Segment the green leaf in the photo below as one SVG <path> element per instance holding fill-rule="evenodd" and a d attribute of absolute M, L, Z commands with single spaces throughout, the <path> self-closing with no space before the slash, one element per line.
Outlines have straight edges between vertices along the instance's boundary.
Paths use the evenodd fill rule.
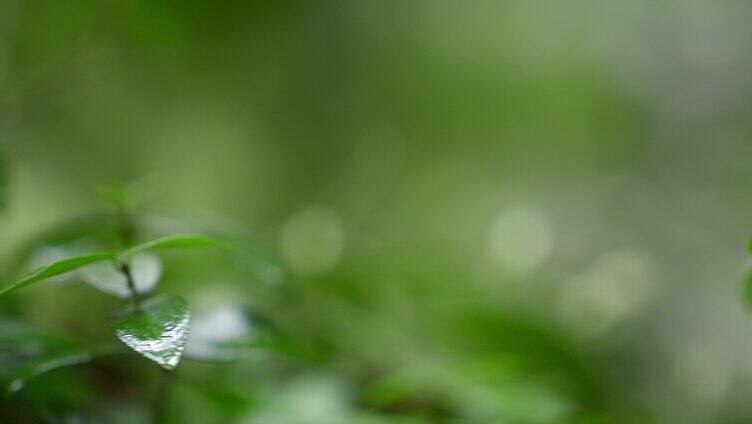
<path fill-rule="evenodd" d="M 198 234 L 202 237 L 209 237 L 217 241 L 222 247 L 230 252 L 238 263 L 248 268 L 257 279 L 271 285 L 278 285 L 283 283 L 286 279 L 280 259 L 263 245 L 259 244 L 254 237 L 246 232 L 244 228 L 231 225 L 226 222 L 211 221 L 199 224 L 151 214 L 141 214 L 139 218 L 139 224 L 144 234 L 159 237 L 169 236 L 173 234 Z"/>
<path fill-rule="evenodd" d="M 6 317 L 0 317 L 0 386 L 6 395 L 19 391 L 26 385 L 28 381 L 42 374 L 62 367 L 84 363 L 102 355 L 113 353 L 112 349 L 104 347 L 93 349 L 73 340 L 49 333 Z"/>
<path fill-rule="evenodd" d="M 214 238 L 201 235 L 173 235 L 154 240 L 132 247 L 125 252 L 126 256 L 130 256 L 138 252 L 149 250 L 176 248 L 212 247 L 220 247 L 225 245 L 221 240 Z"/>
<path fill-rule="evenodd" d="M 19 391 L 32 379 L 40 375 L 63 367 L 87 363 L 94 359 L 95 355 L 91 352 L 84 350 L 73 350 L 59 352 L 29 363 L 16 372 L 11 375 L 5 388 L 7 393 L 14 393 Z"/>
<path fill-rule="evenodd" d="M 125 252 L 126 258 L 140 251 L 174 248 L 213 247 L 223 248 L 233 253 L 245 263 L 249 264 L 259 279 L 275 285 L 281 283 L 284 279 L 284 274 L 282 270 L 269 255 L 256 245 L 246 241 L 192 234 L 169 236 L 150 241 L 130 248 Z"/>
<path fill-rule="evenodd" d="M 42 245 L 29 257 L 27 269 L 34 270 L 40 269 L 56 262 L 89 253 L 98 250 L 92 246 L 88 246 L 82 242 L 76 242 L 63 245 Z M 49 278 L 49 281 L 55 283 L 61 283 L 75 280 L 80 277 L 79 273 L 83 270 L 79 270 Z M 95 266 L 102 263 L 90 265 Z"/>
<path fill-rule="evenodd" d="M 110 252 L 96 252 L 64 259 L 53 263 L 34 272 L 0 289 L 0 297 L 8 293 L 42 280 L 66 273 L 90 264 L 106 260 L 115 260 L 115 255 Z"/>
<path fill-rule="evenodd" d="M 15 252 L 15 257 L 11 264 L 18 265 L 24 264 L 43 246 L 72 246 L 76 245 L 101 246 L 100 249 L 110 249 L 104 246 L 116 246 L 119 241 L 115 230 L 120 218 L 117 214 L 107 213 L 94 213 L 80 216 L 59 222 L 38 232 L 25 242 L 19 245 Z"/>
<path fill-rule="evenodd" d="M 190 330 L 190 312 L 187 304 L 181 297 L 170 295 L 161 295 L 144 301 L 140 306 L 132 306 L 116 314 L 111 323 L 117 337 L 130 348 L 142 355 L 154 361 L 164 368 L 170 370 L 176 369 L 188 341 Z"/>

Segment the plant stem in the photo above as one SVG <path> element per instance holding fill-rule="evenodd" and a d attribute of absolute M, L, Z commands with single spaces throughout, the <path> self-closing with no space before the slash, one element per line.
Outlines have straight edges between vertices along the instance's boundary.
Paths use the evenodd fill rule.
<path fill-rule="evenodd" d="M 124 262 L 120 264 L 120 271 L 125 275 L 128 287 L 131 293 L 131 296 L 136 310 L 141 310 L 141 297 L 136 288 L 134 280 L 131 272 L 130 267 L 127 263 Z"/>
<path fill-rule="evenodd" d="M 152 405 L 152 422 L 155 424 L 160 424 L 166 421 L 167 406 L 169 402 L 170 395 L 174 379 L 175 371 L 170 371 L 162 368 L 157 389 Z"/>

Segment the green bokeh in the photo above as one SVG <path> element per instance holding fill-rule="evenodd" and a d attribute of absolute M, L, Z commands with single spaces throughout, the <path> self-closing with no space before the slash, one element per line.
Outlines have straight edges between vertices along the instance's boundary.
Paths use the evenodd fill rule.
<path fill-rule="evenodd" d="M 198 314 L 226 304 L 265 316 L 281 334 L 269 354 L 229 363 L 182 362 L 158 414 L 169 423 L 517 423 L 748 422 L 752 417 L 752 328 L 739 291 L 749 264 L 745 248 L 752 216 L 749 109 L 752 105 L 749 6 L 743 2 L 497 1 L 229 1 L 197 2 L 0 0 L 0 274 L 3 286 L 31 269 L 42 246 L 69 249 L 83 245 L 109 249 L 181 232 L 228 236 L 247 248 L 245 256 L 213 250 L 161 252 L 162 278 L 155 293 L 181 295 Z M 135 356 L 115 354 L 35 376 L 22 391 L 0 401 L 0 422 L 51 421 L 142 422 L 154 413 L 153 400 L 163 383 L 159 367 Z M 107 315 L 122 304 L 83 285 L 79 274 L 65 282 L 41 282 L 0 299 L 0 317 L 94 346 L 114 343 Z M 0 365 L 39 356 L 15 350 L 0 343 Z"/>

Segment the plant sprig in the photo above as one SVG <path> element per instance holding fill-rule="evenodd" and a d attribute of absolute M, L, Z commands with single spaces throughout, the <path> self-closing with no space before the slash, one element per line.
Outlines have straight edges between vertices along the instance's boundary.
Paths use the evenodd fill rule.
<path fill-rule="evenodd" d="M 122 263 L 127 262 L 133 254 L 144 251 L 161 249 L 224 246 L 229 246 L 219 239 L 206 236 L 190 234 L 191 235 L 175 235 L 161 238 L 130 247 L 121 254 L 111 251 L 102 251 L 89 253 L 64 259 L 54 262 L 27 275 L 14 282 L 7 285 L 0 289 L 0 298 L 4 295 L 37 282 L 70 272 L 97 262 L 109 260 Z"/>

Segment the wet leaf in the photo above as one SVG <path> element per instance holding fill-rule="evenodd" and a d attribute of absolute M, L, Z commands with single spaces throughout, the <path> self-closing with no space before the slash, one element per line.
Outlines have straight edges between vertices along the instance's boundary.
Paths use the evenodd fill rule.
<path fill-rule="evenodd" d="M 264 356 L 279 346 L 280 336 L 269 321 L 245 308 L 233 305 L 225 305 L 203 313 L 197 314 L 193 320 L 191 327 L 191 338 L 185 352 L 187 358 L 204 361 L 230 361 L 254 359 Z"/>
<path fill-rule="evenodd" d="M 125 275 L 118 271 L 112 262 L 101 262 L 86 267 L 81 270 L 82 277 L 87 283 L 104 292 L 123 298 L 129 298 L 131 294 Z M 162 268 L 161 262 L 158 256 L 147 252 L 135 254 L 131 260 L 130 268 L 137 291 L 142 294 L 151 292 L 156 286 L 161 276 Z"/>
<path fill-rule="evenodd" d="M 115 255 L 110 252 L 96 252 L 64 259 L 57 261 L 30 274 L 0 289 L 0 296 L 24 287 L 39 281 L 60 275 L 80 268 L 90 264 L 107 260 L 115 260 Z"/>
<path fill-rule="evenodd" d="M 144 356 L 154 361 L 166 369 L 171 370 L 177 367 L 189 338 L 190 328 L 190 312 L 187 304 L 182 298 L 171 295 L 162 295 L 144 301 L 139 307 L 132 306 L 117 314 L 112 321 L 112 327 L 117 337 L 129 347 Z"/>

